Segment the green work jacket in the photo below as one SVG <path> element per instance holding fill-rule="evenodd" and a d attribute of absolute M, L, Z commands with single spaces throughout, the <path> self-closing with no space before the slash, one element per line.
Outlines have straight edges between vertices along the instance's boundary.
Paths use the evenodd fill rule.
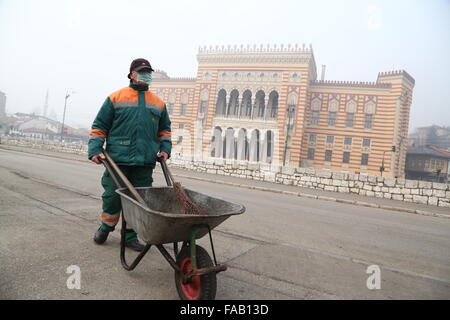
<path fill-rule="evenodd" d="M 106 150 L 114 161 L 119 165 L 138 166 L 155 166 L 157 152 L 162 151 L 170 155 L 172 145 L 171 140 L 171 122 L 164 102 L 152 92 L 148 90 L 148 86 L 140 86 L 129 83 L 130 85 L 113 93 L 106 98 L 94 121 L 89 135 L 88 154 L 89 159 L 102 152 L 102 148 L 106 141 Z"/>

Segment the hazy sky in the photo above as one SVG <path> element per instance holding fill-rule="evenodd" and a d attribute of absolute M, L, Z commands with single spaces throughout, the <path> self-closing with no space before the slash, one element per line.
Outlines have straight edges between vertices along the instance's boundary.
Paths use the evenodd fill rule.
<path fill-rule="evenodd" d="M 127 74 L 131 60 L 138 57 L 148 58 L 154 68 L 165 70 L 171 76 L 195 76 L 197 65 L 196 56 L 199 46 L 238 44 L 312 44 L 318 69 L 323 64 L 327 65 L 326 80 L 376 81 L 377 72 L 403 68 L 416 79 L 411 115 L 410 128 L 434 124 L 450 126 L 450 88 L 448 78 L 450 74 L 450 0 L 340 1 L 256 0 L 126 1 L 0 0 L 0 91 L 7 93 L 7 112 L 32 112 L 43 106 L 47 89 L 49 90 L 49 111 L 53 109 L 61 121 L 66 89 L 70 89 L 76 92 L 68 101 L 66 120 L 69 124 L 89 127 L 106 96 L 110 93 L 129 84 Z"/>

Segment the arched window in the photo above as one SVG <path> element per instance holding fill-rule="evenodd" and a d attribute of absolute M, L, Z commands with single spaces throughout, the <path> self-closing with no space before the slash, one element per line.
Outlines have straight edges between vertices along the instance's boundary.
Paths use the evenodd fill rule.
<path fill-rule="evenodd" d="M 209 91 L 206 89 L 205 89 L 201 91 L 200 96 L 200 104 L 199 113 L 201 114 L 205 114 L 207 110 L 209 97 Z"/>
<path fill-rule="evenodd" d="M 181 101 L 180 110 L 180 116 L 185 116 L 187 112 L 187 108 L 188 102 L 189 97 L 187 93 L 183 93 L 181 96 L 180 103 Z"/>
<path fill-rule="evenodd" d="M 218 96 L 216 106 L 216 115 L 225 115 L 226 107 L 227 103 L 226 102 L 226 98 L 227 94 L 225 90 L 223 89 L 222 89 L 218 92 Z"/>
<path fill-rule="evenodd" d="M 256 116 L 254 113 L 254 119 L 255 117 L 259 118 L 263 118 L 265 113 L 265 95 L 264 91 L 260 90 L 256 93 L 255 98 L 255 108 L 254 112 L 256 112 Z"/>
<path fill-rule="evenodd" d="M 277 91 L 272 91 L 269 95 L 268 109 L 269 111 L 268 117 L 274 119 L 276 119 L 278 115 L 278 102 L 279 96 Z"/>
<path fill-rule="evenodd" d="M 241 111 L 240 116 L 243 117 L 249 117 L 251 116 L 252 98 L 252 94 L 250 90 L 245 90 L 242 97 L 241 107 Z"/>
<path fill-rule="evenodd" d="M 230 99 L 229 104 L 227 110 L 227 115 L 238 115 L 239 105 L 239 94 L 238 90 L 235 89 L 231 91 L 230 95 Z"/>
<path fill-rule="evenodd" d="M 176 98 L 176 94 L 177 93 L 173 92 L 169 94 L 168 103 L 168 112 L 171 116 L 173 114 Z"/>

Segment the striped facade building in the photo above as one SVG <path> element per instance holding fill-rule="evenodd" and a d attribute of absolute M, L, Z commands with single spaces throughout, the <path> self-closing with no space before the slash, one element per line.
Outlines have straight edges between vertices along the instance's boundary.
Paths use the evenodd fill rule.
<path fill-rule="evenodd" d="M 321 80 L 317 80 L 317 70 L 312 47 L 290 46 L 201 47 L 197 53 L 198 67 L 196 78 L 172 78 L 162 71 L 155 72 L 151 90 L 165 101 L 172 121 L 173 156 L 186 159 L 203 160 L 214 158 L 233 159 L 237 161 L 258 162 L 295 167 L 327 168 L 332 170 L 356 173 L 380 174 L 380 167 L 384 168 L 383 175 L 403 177 L 404 172 L 410 109 L 414 80 L 406 71 L 380 72 L 375 82 L 325 81 L 323 66 Z"/>

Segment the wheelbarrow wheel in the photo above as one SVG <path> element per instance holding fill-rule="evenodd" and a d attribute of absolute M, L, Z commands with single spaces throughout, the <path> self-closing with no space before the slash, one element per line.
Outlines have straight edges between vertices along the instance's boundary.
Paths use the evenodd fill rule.
<path fill-rule="evenodd" d="M 184 246 L 177 256 L 177 264 L 180 268 L 181 272 L 182 273 L 175 271 L 175 281 L 177 290 L 179 295 L 182 300 L 213 300 L 215 299 L 217 284 L 216 273 L 214 272 L 199 276 L 193 276 L 187 283 L 183 283 L 181 273 L 185 274 L 192 270 L 190 250 L 190 247 Z M 213 267 L 214 265 L 207 251 L 202 247 L 197 245 L 196 248 L 197 264 L 197 268 L 206 268 Z"/>

